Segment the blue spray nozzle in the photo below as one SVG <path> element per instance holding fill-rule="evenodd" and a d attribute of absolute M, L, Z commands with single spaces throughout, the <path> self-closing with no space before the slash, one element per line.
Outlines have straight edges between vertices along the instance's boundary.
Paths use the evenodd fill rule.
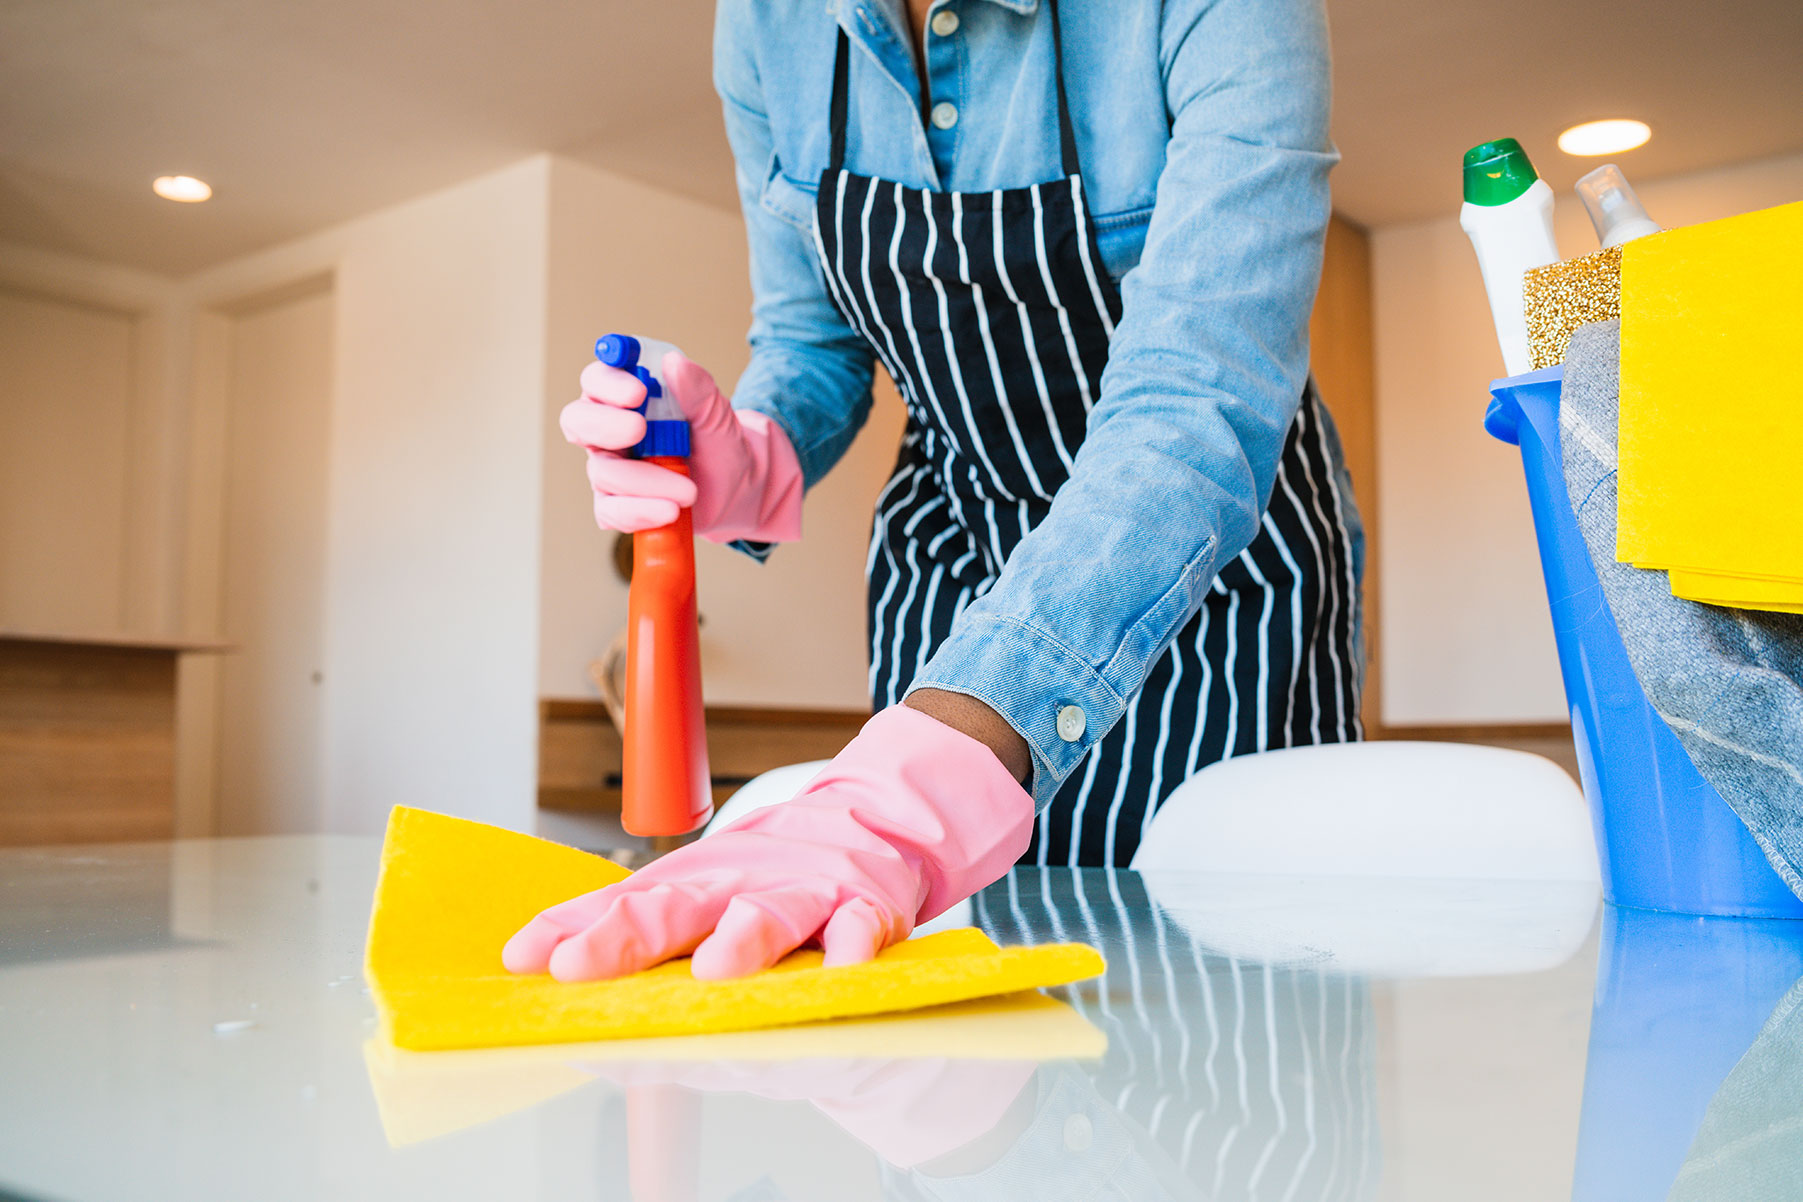
<path fill-rule="evenodd" d="M 662 397 L 661 384 L 647 369 L 640 365 L 641 345 L 638 339 L 631 336 L 617 333 L 610 333 L 597 340 L 595 346 L 595 355 L 597 360 L 608 366 L 631 372 L 646 386 L 648 397 Z"/>
<path fill-rule="evenodd" d="M 637 338 L 617 333 L 609 333 L 595 342 L 595 357 L 602 363 L 612 367 L 630 371 L 637 367 L 642 347 Z"/>
<path fill-rule="evenodd" d="M 603 364 L 633 373 L 645 386 L 647 399 L 637 410 L 647 418 L 645 437 L 630 453 L 638 457 L 687 457 L 690 452 L 689 427 L 672 401 L 663 403 L 664 391 L 658 378 L 639 362 L 644 349 L 637 337 L 611 332 L 595 342 L 595 357 Z M 664 344 L 653 342 L 653 354 Z"/>

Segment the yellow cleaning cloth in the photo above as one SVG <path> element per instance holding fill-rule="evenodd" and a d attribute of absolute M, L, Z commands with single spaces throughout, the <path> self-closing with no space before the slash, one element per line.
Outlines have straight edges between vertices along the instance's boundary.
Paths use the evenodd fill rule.
<path fill-rule="evenodd" d="M 373 1037 L 364 1044 L 365 1062 L 385 1134 L 392 1147 L 413 1144 L 525 1109 L 593 1081 L 594 1076 L 573 1064 L 701 1061 L 746 1064 L 777 1061 L 942 1059 L 1032 1061 L 1098 1059 L 1106 1052 L 1107 1037 L 1064 1002 L 1034 991 L 947 1005 L 914 1012 L 748 1032 L 559 1045 L 430 1052 L 403 1051 Z"/>
<path fill-rule="evenodd" d="M 1621 387 L 1617 557 L 1641 567 L 1674 570 L 1673 591 L 1692 599 L 1785 610 L 1803 604 L 1803 493 L 1797 488 L 1803 441 L 1795 381 L 1803 351 L 1803 202 L 1634 240 L 1624 248 L 1621 272 Z"/>
<path fill-rule="evenodd" d="M 1689 600 L 1712 605 L 1791 612 L 1803 612 L 1803 584 L 1775 581 L 1674 568 L 1668 573 L 1673 594 Z"/>
<path fill-rule="evenodd" d="M 843 1017 L 889 1013 L 1073 982 L 1101 974 L 1101 954 L 1081 944 L 1001 949 L 976 929 L 950 931 L 893 946 L 867 964 L 825 968 L 818 951 L 797 951 L 771 970 L 736 981 L 707 982 L 692 978 L 686 960 L 673 961 L 623 979 L 575 984 L 506 972 L 499 951 L 509 936 L 545 907 L 620 880 L 628 873 L 602 858 L 514 832 L 416 809 L 397 807 L 391 814 L 371 919 L 365 967 L 385 1038 L 400 1049 L 427 1050 L 743 1031 Z"/>

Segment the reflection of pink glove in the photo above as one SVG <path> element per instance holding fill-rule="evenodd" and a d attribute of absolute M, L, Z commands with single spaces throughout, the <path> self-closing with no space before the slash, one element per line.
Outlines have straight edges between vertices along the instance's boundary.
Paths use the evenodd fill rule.
<path fill-rule="evenodd" d="M 925 1058 L 888 1060 L 812 1060 L 756 1062 L 707 1061 L 683 1062 L 586 1062 L 577 1066 L 627 1087 L 629 1099 L 677 1087 L 711 1093 L 738 1092 L 776 1101 L 807 1101 L 890 1164 L 907 1169 L 975 1141 L 994 1128 L 1032 1080 L 1037 1067 L 1033 1062 Z M 628 1149 L 635 1172 L 642 1158 L 651 1160 L 657 1149 L 635 1145 Z M 688 1164 L 695 1160 L 693 1147 L 686 1149 Z"/>
<path fill-rule="evenodd" d="M 1028 845 L 1034 816 L 1033 802 L 986 745 L 918 711 L 898 704 L 875 715 L 849 745 L 791 801 L 757 810 L 707 838 L 666 855 L 623 882 L 547 909 L 512 937 L 502 955 L 511 972 L 550 972 L 562 981 L 618 977 L 693 952 L 693 975 L 718 980 L 763 970 L 802 944 L 818 941 L 830 966 L 860 962 L 1002 875 Z"/>
<path fill-rule="evenodd" d="M 718 543 L 742 539 L 766 542 L 794 541 L 800 538 L 803 476 L 795 451 L 783 429 L 763 414 L 734 410 L 709 373 L 678 352 L 668 352 L 662 363 L 662 381 L 690 423 L 691 450 L 689 478 L 652 463 L 626 458 L 623 453 L 644 438 L 645 419 L 633 410 L 647 399 L 644 385 L 631 373 L 594 361 L 580 375 L 584 396 L 564 407 L 559 424 L 567 440 L 588 450 L 588 476 L 595 495 L 595 519 L 602 528 L 630 532 L 668 525 L 682 506 L 693 506 L 694 532 Z"/>

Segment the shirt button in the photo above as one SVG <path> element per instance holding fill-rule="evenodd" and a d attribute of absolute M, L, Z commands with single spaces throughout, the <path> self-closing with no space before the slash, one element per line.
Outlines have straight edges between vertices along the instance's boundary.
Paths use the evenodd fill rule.
<path fill-rule="evenodd" d="M 1064 1124 L 1063 1135 L 1063 1144 L 1066 1151 L 1073 1154 L 1085 1152 L 1093 1145 L 1093 1128 L 1090 1120 L 1085 1114 L 1077 1113 L 1069 1116 Z"/>
<path fill-rule="evenodd" d="M 960 25 L 960 18 L 957 13 L 948 9 L 942 9 L 931 19 L 930 26 L 933 33 L 942 37 L 948 37 L 955 33 Z"/>
<path fill-rule="evenodd" d="M 959 117 L 959 112 L 955 105 L 948 102 L 942 102 L 933 106 L 931 113 L 931 121 L 938 128 L 942 130 L 949 130 L 957 124 Z"/>
<path fill-rule="evenodd" d="M 1056 720 L 1057 733 L 1065 742 L 1075 742 L 1082 738 L 1086 729 L 1086 714 L 1079 706 L 1068 705 L 1059 710 Z"/>

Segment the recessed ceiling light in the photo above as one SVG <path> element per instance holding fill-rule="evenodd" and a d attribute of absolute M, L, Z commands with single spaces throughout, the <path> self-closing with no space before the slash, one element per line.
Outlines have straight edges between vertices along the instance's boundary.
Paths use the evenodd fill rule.
<path fill-rule="evenodd" d="M 1583 123 L 1569 128 L 1559 135 L 1558 146 L 1563 152 L 1575 156 L 1598 156 L 1618 153 L 1639 147 L 1650 138 L 1650 128 L 1646 123 L 1632 119 L 1607 119 Z"/>
<path fill-rule="evenodd" d="M 212 188 L 202 180 L 186 175 L 157 177 L 153 182 L 153 189 L 157 195 L 169 200 L 186 203 L 196 203 L 205 201 L 212 196 Z"/>

